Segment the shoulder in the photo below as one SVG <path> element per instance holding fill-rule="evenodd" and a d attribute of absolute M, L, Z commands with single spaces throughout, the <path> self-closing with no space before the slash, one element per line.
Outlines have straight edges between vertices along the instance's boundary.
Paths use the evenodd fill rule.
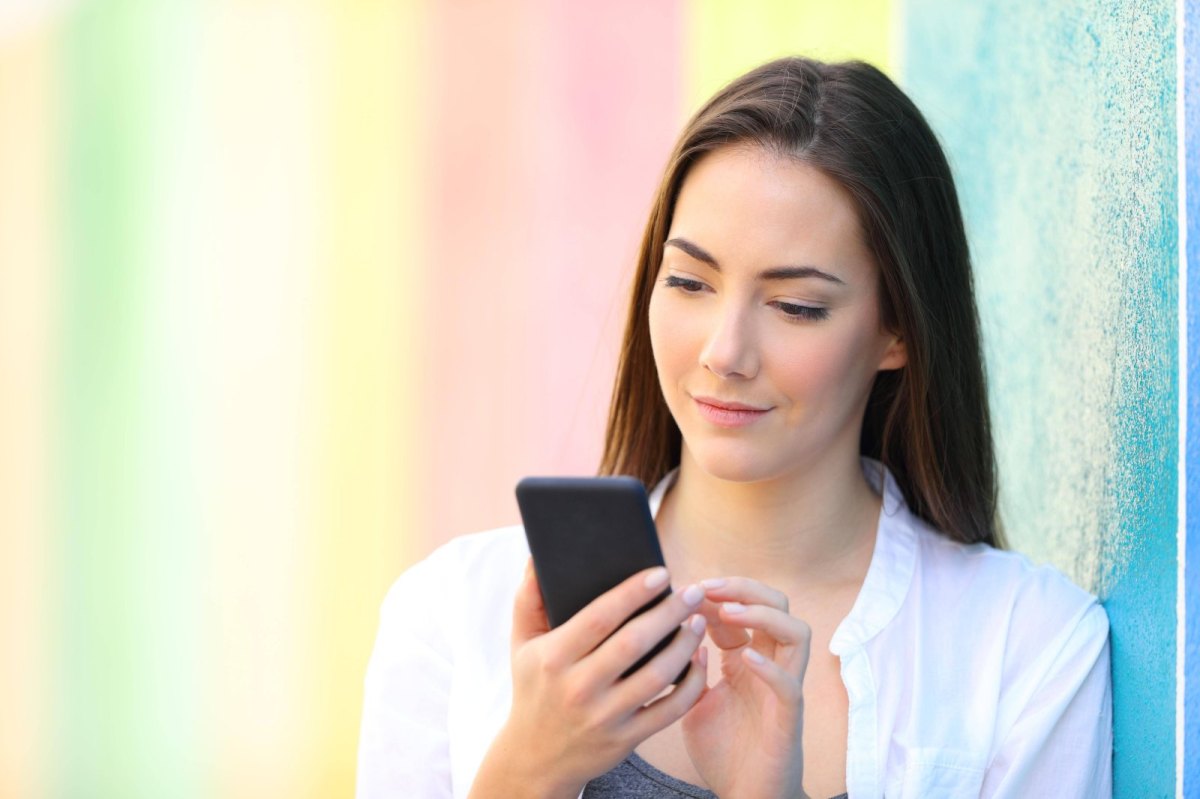
<path fill-rule="evenodd" d="M 511 610 L 511 600 L 522 576 L 528 549 L 522 526 L 517 525 L 462 535 L 449 540 L 403 571 L 389 587 L 380 610 L 381 630 L 403 630 L 448 647 L 450 637 L 467 625 L 493 623 Z M 438 613 L 420 612 L 435 607 Z"/>
<path fill-rule="evenodd" d="M 907 793 L 910 786 L 929 795 L 1052 796 L 1049 785 L 1064 785 L 1065 795 L 1079 796 L 1080 773 L 1091 770 L 1102 775 L 1108 726 L 1111 722 L 1107 615 L 1095 596 L 1075 584 L 1053 565 L 1037 564 L 1018 552 L 956 542 L 917 520 L 901 514 L 895 526 L 897 540 L 883 551 L 895 553 L 896 572 L 913 569 L 900 610 L 869 652 L 878 678 L 881 739 L 887 745 L 886 792 Z"/>
<path fill-rule="evenodd" d="M 1108 638 L 1108 617 L 1096 596 L 1074 583 L 1052 564 L 1034 564 L 1024 553 L 997 549 L 985 544 L 963 544 L 947 537 L 918 521 L 913 526 L 916 533 L 918 559 L 916 587 L 925 601 L 921 604 L 937 613 L 954 617 L 956 630 L 962 637 L 975 639 L 978 651 L 996 654 L 1004 671 L 1001 683 L 1010 684 L 1044 675 L 1051 663 L 1076 650 L 1096 655 Z"/>
<path fill-rule="evenodd" d="M 918 520 L 914 520 L 921 581 L 940 590 L 956 592 L 970 605 L 981 604 L 998 609 L 1010 604 L 1033 604 L 1042 610 L 1073 615 L 1097 602 L 1096 596 L 1078 586 L 1051 564 L 1035 564 L 1025 555 L 1017 551 L 997 549 L 986 544 L 965 544 L 951 539 Z"/>
<path fill-rule="evenodd" d="M 388 601 L 392 600 L 392 595 L 409 593 L 413 590 L 464 584 L 487 584 L 510 575 L 515 569 L 518 580 L 529 552 L 522 526 L 514 525 L 458 536 L 440 545 L 426 556 L 403 571 L 395 581 L 388 592 Z"/>

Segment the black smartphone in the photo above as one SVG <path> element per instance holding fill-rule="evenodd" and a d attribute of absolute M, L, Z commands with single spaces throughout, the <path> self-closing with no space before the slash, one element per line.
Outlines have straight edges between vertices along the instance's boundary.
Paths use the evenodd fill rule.
<path fill-rule="evenodd" d="M 665 565 L 644 485 L 632 476 L 607 477 L 525 477 L 517 484 L 516 495 L 533 563 L 551 628 L 559 626 L 596 598 L 640 570 Z M 679 633 L 677 628 L 620 676 L 624 678 L 645 664 Z M 662 592 L 632 614 L 631 619 L 656 605 L 672 593 L 669 584 Z M 673 681 L 677 685 L 690 668 L 690 661 Z"/>

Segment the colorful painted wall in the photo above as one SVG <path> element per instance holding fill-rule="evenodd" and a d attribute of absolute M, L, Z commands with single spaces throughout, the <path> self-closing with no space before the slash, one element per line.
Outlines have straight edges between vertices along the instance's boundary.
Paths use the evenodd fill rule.
<path fill-rule="evenodd" d="M 1170 796 L 1176 779 L 1176 643 L 1179 426 L 1179 242 L 1175 3 L 1072 3 L 1050 12 L 1045 6 L 912 0 L 905 16 L 905 83 L 952 153 L 974 249 L 1002 476 L 1002 513 L 1015 546 L 1038 560 L 1051 560 L 1103 598 L 1112 626 L 1114 723 L 1119 732 L 1113 778 L 1118 795 Z"/>
<path fill-rule="evenodd" d="M 1181 542 L 1179 546 L 1182 595 L 1177 611 L 1177 701 L 1176 782 L 1178 795 L 1189 797 L 1200 795 L 1200 2 L 1189 0 L 1177 7 L 1177 59 L 1179 63 L 1177 100 L 1180 149 L 1180 319 L 1178 336 L 1180 364 L 1180 517 Z"/>
<path fill-rule="evenodd" d="M 868 59 L 893 75 L 928 113 L 954 163 L 975 249 L 1002 463 L 1004 521 L 1015 547 L 1055 564 L 1105 600 L 1113 623 L 1118 796 L 1166 796 L 1199 790 L 1195 619 L 1199 535 L 1179 535 L 1200 492 L 1186 465 L 1197 452 L 1196 405 L 1197 301 L 1181 312 L 1197 269 L 1196 197 L 1196 165 L 1180 170 L 1179 152 L 1196 149 L 1196 4 L 1082 2 L 1016 12 L 993 2 L 551 2 L 252 0 L 163 4 L 152 0 L 0 3 L 0 529 L 7 556 L 0 560 L 0 796 L 25 797 L 335 796 L 352 793 L 363 674 L 385 588 L 404 567 L 452 536 L 517 521 L 511 487 L 526 473 L 591 473 L 596 467 L 632 262 L 653 190 L 676 132 L 698 103 L 731 76 L 779 54 Z M 1186 51 L 1188 108 L 1177 116 L 1178 64 Z"/>

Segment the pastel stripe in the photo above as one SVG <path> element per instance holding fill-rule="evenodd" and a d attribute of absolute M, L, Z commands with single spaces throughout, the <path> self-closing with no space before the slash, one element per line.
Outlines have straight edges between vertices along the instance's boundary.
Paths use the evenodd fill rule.
<path fill-rule="evenodd" d="M 377 626 L 379 605 L 415 535 L 427 526 L 416 480 L 427 468 L 414 441 L 423 430 L 418 375 L 428 322 L 424 308 L 432 265 L 425 254 L 425 210 L 419 200 L 426 186 L 403 176 L 420 175 L 429 146 L 429 131 L 419 123 L 426 72 L 423 7 L 413 4 L 345 4 L 331 0 L 323 7 L 330 47 L 328 69 L 319 74 L 314 90 L 329 110 L 318 128 L 328 143 L 320 163 L 319 217 L 324 221 L 316 281 L 311 356 L 316 366 L 308 392 L 313 396 L 318 491 L 313 496 L 313 569 L 305 577 L 306 591 L 315 598 L 299 616 L 308 637 L 304 694 L 310 698 L 305 746 L 314 753 L 305 791 L 314 796 L 342 796 L 354 781 L 364 673 Z"/>
<path fill-rule="evenodd" d="M 687 105 L 690 113 L 733 77 L 773 58 L 791 55 L 803 55 L 827 61 L 855 58 L 865 60 L 888 72 L 894 72 L 898 65 L 893 52 L 892 0 L 849 0 L 837 3 L 803 3 L 790 0 L 754 0 L 732 4 L 721 0 L 697 0 L 686 17 L 688 49 L 686 53 Z"/>
<path fill-rule="evenodd" d="M 207 544 L 204 568 L 213 570 L 204 640 L 212 796 L 233 797 L 306 795 L 311 789 L 320 731 L 313 728 L 314 624 L 323 595 L 314 592 L 313 577 L 319 567 L 315 538 L 319 467 L 313 389 L 320 367 L 312 355 L 314 322 L 320 309 L 319 270 L 323 242 L 326 138 L 319 123 L 331 112 L 326 98 L 313 90 L 330 66 L 325 36 L 327 20 L 315 3 L 292 3 L 286 7 L 226 2 L 206 13 L 201 57 L 206 65 L 198 91 L 205 114 L 201 224 L 207 273 L 198 302 L 208 323 L 202 373 L 207 432 L 200 470 Z"/>
<path fill-rule="evenodd" d="M 54 100 L 59 73 L 59 41 L 50 25 L 27 26 L 0 47 L 0 163 L 0 529 L 5 550 L 0 562 L 0 703 L 6 720 L 0 727 L 0 796 L 45 796 L 51 765 L 49 702 L 54 689 L 52 637 L 57 629 L 53 587 L 58 563 L 48 535 L 54 498 L 52 425 L 59 302 L 59 255 L 52 224 L 61 176 L 56 166 L 61 126 Z"/>
<path fill-rule="evenodd" d="M 163 334 L 153 313 L 153 232 L 162 225 L 154 130 L 172 110 L 158 104 L 155 80 L 172 81 L 178 60 L 160 61 L 159 45 L 170 52 L 178 41 L 174 14 L 155 15 L 151 3 L 128 2 L 78 8 L 66 31 L 66 167 L 63 353 L 58 373 L 60 426 L 55 441 L 61 463 L 56 560 L 63 570 L 56 631 L 55 795 L 148 795 L 168 785 L 185 786 L 193 782 L 179 740 L 189 742 L 195 716 L 188 674 L 195 653 L 175 650 L 178 625 L 188 625 L 188 557 L 179 558 L 191 537 L 183 513 L 162 528 L 153 507 L 177 462 L 156 462 L 162 451 L 153 420 L 167 376 L 154 370 L 153 348 Z"/>
<path fill-rule="evenodd" d="M 430 523 L 422 550 L 456 535 L 518 521 L 514 485 L 525 474 L 596 473 L 629 280 L 649 205 L 678 123 L 678 13 L 676 5 L 628 1 L 600 6 L 530 2 L 506 5 L 441 3 L 431 7 L 430 120 L 439 137 L 432 144 L 428 190 L 431 197 L 428 367 L 421 380 L 424 404 L 422 449 L 429 457 L 424 487 Z"/>

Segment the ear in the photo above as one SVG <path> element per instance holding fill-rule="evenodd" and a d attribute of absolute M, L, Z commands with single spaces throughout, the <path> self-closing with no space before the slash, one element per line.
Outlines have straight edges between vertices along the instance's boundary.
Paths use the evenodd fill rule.
<path fill-rule="evenodd" d="M 894 370 L 902 368 L 907 364 L 907 354 L 904 342 L 899 336 L 892 336 L 891 340 L 886 349 L 880 361 L 878 368 L 881 371 Z"/>

